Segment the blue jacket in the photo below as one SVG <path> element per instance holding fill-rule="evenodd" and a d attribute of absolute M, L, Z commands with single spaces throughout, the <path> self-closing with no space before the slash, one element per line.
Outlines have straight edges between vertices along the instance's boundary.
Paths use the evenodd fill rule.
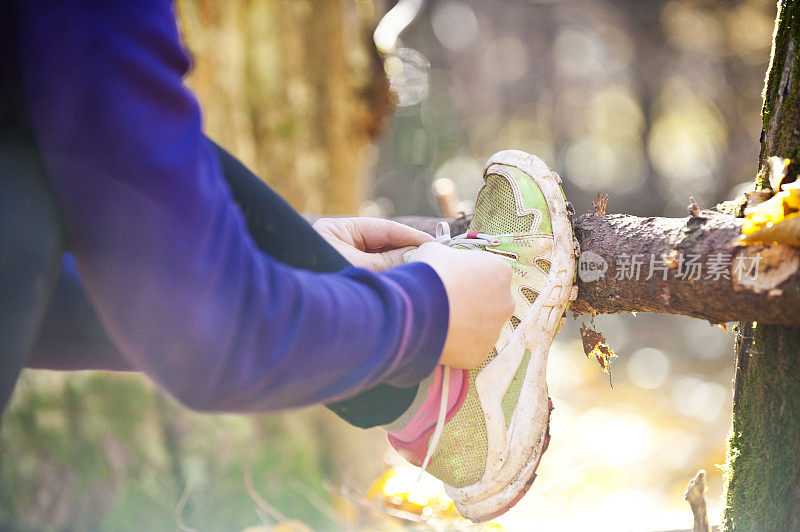
<path fill-rule="evenodd" d="M 63 216 L 78 272 L 88 299 L 126 365 L 145 372 L 187 405 L 199 409 L 221 411 L 264 411 L 342 399 L 382 382 L 404 387 L 417 383 L 434 369 L 443 345 L 448 319 L 447 297 L 440 279 L 430 266 L 415 262 L 378 274 L 355 268 L 330 275 L 290 268 L 257 249 L 223 177 L 217 155 L 203 135 L 199 103 L 182 82 L 191 64 L 181 44 L 170 0 L 23 0 L 10 7 L 16 40 L 0 52 L 20 88 L 21 102 L 0 101 L 0 107 L 21 104 L 36 140 Z"/>

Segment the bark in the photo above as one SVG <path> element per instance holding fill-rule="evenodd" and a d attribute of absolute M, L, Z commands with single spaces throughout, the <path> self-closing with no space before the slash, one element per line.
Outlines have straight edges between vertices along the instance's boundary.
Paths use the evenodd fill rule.
<path fill-rule="evenodd" d="M 759 320 L 767 323 L 800 325 L 800 308 L 796 303 L 800 286 L 800 252 L 787 246 L 755 247 L 732 247 L 729 242 L 740 234 L 741 219 L 709 211 L 701 211 L 699 215 L 680 219 L 658 218 L 641 218 L 623 215 L 597 216 L 586 215 L 579 217 L 575 226 L 576 233 L 584 258 L 590 251 L 607 261 L 608 269 L 603 278 L 588 283 L 578 279 L 579 297 L 574 309 L 588 313 L 603 313 L 649 311 L 687 315 L 716 323 Z M 578 268 L 587 268 L 586 260 L 580 260 Z"/>
<path fill-rule="evenodd" d="M 727 466 L 726 507 L 723 516 L 723 529 L 728 530 L 784 531 L 800 529 L 800 355 L 800 328 L 766 325 L 760 317 L 757 323 L 741 323 L 736 345 L 736 373 L 734 387 L 734 405 Z M 761 169 L 757 183 L 767 187 L 765 165 L 768 156 L 797 158 L 800 147 L 800 102 L 797 97 L 800 86 L 800 63 L 797 56 L 797 46 L 800 41 L 800 1 L 782 0 L 778 7 L 771 62 L 764 93 L 762 145 L 760 158 Z"/>
<path fill-rule="evenodd" d="M 733 424 L 729 443 L 727 473 L 726 504 L 723 520 L 724 530 L 759 531 L 777 531 L 800 530 L 800 418 L 800 329 L 759 324 L 742 324 L 736 345 L 736 367 Z"/>
<path fill-rule="evenodd" d="M 316 2 L 309 0 L 254 0 L 246 2 L 219 2 L 212 0 L 179 0 L 176 4 L 185 41 L 195 60 L 188 82 L 202 104 L 205 131 L 243 161 L 297 209 L 330 214 L 356 212 L 365 198 L 365 181 L 371 158 L 365 156 L 373 139 L 382 130 L 392 110 L 388 83 L 371 37 L 377 15 L 370 4 L 335 0 Z"/>

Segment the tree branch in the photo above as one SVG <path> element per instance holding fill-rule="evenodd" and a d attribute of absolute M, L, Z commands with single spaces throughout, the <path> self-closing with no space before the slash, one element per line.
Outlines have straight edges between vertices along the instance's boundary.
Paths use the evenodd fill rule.
<path fill-rule="evenodd" d="M 706 473 L 702 468 L 690 482 L 684 494 L 684 498 L 689 502 L 693 513 L 694 521 L 692 532 L 711 532 L 711 528 L 709 524 L 707 512 L 707 503 L 705 493 L 707 488 L 705 481 Z"/>
<path fill-rule="evenodd" d="M 579 215 L 574 221 L 574 230 L 583 254 L 579 264 L 585 267 L 590 250 L 608 264 L 604 276 L 592 282 L 582 271 L 578 281 L 578 299 L 572 307 L 575 311 L 591 315 L 626 312 L 646 311 L 685 315 L 718 323 L 741 321 L 800 326 L 800 272 L 800 251 L 783 245 L 732 247 L 728 243 L 741 233 L 742 219 L 712 211 L 700 211 L 698 216 L 683 218 L 636 217 L 618 214 L 599 216 L 592 214 Z M 432 234 L 439 219 L 427 217 L 400 217 L 395 220 Z M 453 235 L 465 231 L 469 218 L 450 220 Z M 757 265 L 757 270 L 743 271 Z M 636 273 L 636 262 L 639 266 L 638 279 Z"/>

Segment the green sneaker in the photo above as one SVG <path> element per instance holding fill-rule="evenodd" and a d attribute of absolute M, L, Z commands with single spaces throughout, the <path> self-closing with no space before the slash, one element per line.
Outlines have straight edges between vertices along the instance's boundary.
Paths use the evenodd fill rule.
<path fill-rule="evenodd" d="M 440 366 L 419 388 L 418 396 L 407 412 L 387 429 L 391 444 L 407 459 L 441 480 L 463 516 L 476 521 L 492 519 L 508 510 L 524 495 L 533 481 L 539 461 L 549 442 L 549 416 L 552 406 L 548 396 L 545 374 L 548 352 L 554 337 L 564 322 L 563 315 L 578 293 L 574 283 L 578 250 L 571 227 L 571 210 L 559 185 L 561 179 L 538 157 L 523 152 L 510 150 L 499 152 L 490 158 L 484 169 L 484 185 L 478 194 L 475 212 L 467 233 L 451 238 L 446 224 L 437 228 L 438 240 L 451 246 L 479 250 L 501 256 L 512 265 L 512 289 L 515 306 L 514 316 L 504 325 L 499 339 L 483 363 L 472 370 L 456 370 Z"/>

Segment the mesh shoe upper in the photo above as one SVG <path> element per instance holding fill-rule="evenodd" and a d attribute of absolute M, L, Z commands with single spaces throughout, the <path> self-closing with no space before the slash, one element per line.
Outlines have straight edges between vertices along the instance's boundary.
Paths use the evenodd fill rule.
<path fill-rule="evenodd" d="M 496 164 L 487 169 L 484 186 L 478 195 L 475 212 L 469 231 L 499 236 L 499 243 L 491 246 L 477 246 L 485 251 L 501 256 L 512 265 L 512 288 L 515 307 L 515 314 L 504 327 L 499 339 L 483 363 L 468 372 L 466 391 L 456 410 L 449 413 L 440 438 L 426 470 L 446 484 L 457 488 L 470 485 L 480 481 L 486 468 L 488 445 L 485 416 L 474 380 L 507 343 L 512 331 L 518 326 L 539 294 L 539 288 L 546 280 L 553 248 L 550 218 L 546 201 L 541 191 L 529 175 L 512 166 Z M 510 425 L 530 358 L 530 352 L 526 351 L 501 401 L 506 430 Z M 421 441 L 406 443 L 390 438 L 394 446 L 416 465 L 420 465 L 433 431 L 432 427 L 421 436 Z"/>
<path fill-rule="evenodd" d="M 426 471 L 451 486 L 460 487 L 478 482 L 483 475 L 487 456 L 487 441 L 484 414 L 474 383 L 476 377 L 497 354 L 502 342 L 519 323 L 522 316 L 538 295 L 535 287 L 543 281 L 546 273 L 536 262 L 549 260 L 552 246 L 548 236 L 550 232 L 550 220 L 545 199 L 541 192 L 529 177 L 518 169 L 501 165 L 495 165 L 487 170 L 486 181 L 478 196 L 474 216 L 468 230 L 501 236 L 501 244 L 486 250 L 509 260 L 513 267 L 512 288 L 514 292 L 515 314 L 506 325 L 500 339 L 483 363 L 469 371 L 468 389 L 462 406 L 446 425 Z M 527 352 L 502 400 L 503 411 L 507 429 L 516 405 L 529 357 Z"/>

